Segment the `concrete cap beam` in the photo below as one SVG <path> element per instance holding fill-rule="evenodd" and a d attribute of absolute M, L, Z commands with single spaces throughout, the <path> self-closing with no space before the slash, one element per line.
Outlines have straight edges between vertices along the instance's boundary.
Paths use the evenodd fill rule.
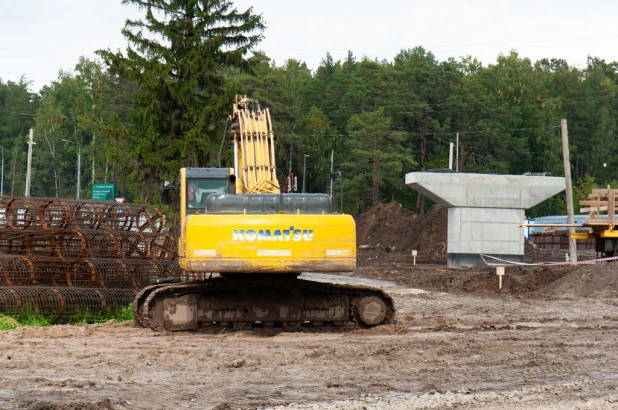
<path fill-rule="evenodd" d="M 516 209 L 528 209 L 566 189 L 565 177 L 559 177 L 475 174 L 469 173 L 448 173 L 415 172 L 406 174 L 405 183 L 413 189 L 441 205 L 447 207 L 505 208 Z"/>

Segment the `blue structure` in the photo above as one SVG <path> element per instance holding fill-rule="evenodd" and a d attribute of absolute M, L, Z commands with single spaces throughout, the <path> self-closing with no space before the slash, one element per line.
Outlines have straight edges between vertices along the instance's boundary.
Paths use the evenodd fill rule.
<path fill-rule="evenodd" d="M 529 220 L 529 223 L 538 224 L 568 224 L 568 219 L 567 215 L 555 215 L 553 216 L 537 217 L 537 218 Z M 553 230 L 558 230 L 561 228 L 537 227 L 528 227 L 528 232 L 531 234 L 538 234 L 544 231 Z M 574 215 L 574 223 L 578 224 L 582 224 L 584 220 L 589 215 Z M 564 230 L 569 229 L 565 227 Z"/>

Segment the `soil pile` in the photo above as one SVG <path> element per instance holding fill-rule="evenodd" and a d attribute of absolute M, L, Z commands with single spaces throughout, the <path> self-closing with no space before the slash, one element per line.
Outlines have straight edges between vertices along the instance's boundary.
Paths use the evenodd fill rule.
<path fill-rule="evenodd" d="M 417 215 L 406 209 L 396 202 L 381 203 L 371 208 L 357 217 L 357 244 L 361 246 L 365 245 L 374 248 L 395 248 L 395 250 L 409 250 L 419 235 L 416 228 L 419 219 Z"/>
<path fill-rule="evenodd" d="M 534 294 L 538 296 L 556 298 L 581 298 L 579 297 L 605 299 L 618 297 L 618 262 L 600 262 L 593 265 L 579 265 L 523 267 L 507 267 L 503 282 L 503 287 L 501 291 L 496 288 L 497 280 L 494 270 L 489 270 L 485 275 L 480 272 L 463 283 L 461 287 L 454 291 L 462 291 L 476 294 L 499 293 L 507 293 L 515 295 L 527 295 Z"/>
<path fill-rule="evenodd" d="M 570 266 L 562 269 L 567 270 L 566 274 L 556 280 L 550 282 L 544 287 L 543 292 L 548 295 L 556 297 L 592 297 L 601 299 L 618 297 L 618 262 L 602 262 L 592 265 L 582 265 L 575 267 Z M 550 268 L 554 270 L 557 268 Z"/>
<path fill-rule="evenodd" d="M 429 256 L 446 255 L 447 229 L 447 209 L 435 204 L 426 215 L 420 216 L 404 208 L 397 201 L 386 204 L 380 204 L 359 215 L 357 219 L 357 242 L 361 249 L 380 249 L 389 251 L 409 251 L 415 249 L 419 251 L 419 255 Z"/>
<path fill-rule="evenodd" d="M 367 254 L 369 260 L 364 260 L 357 269 L 357 274 L 374 278 L 394 281 L 402 285 L 432 291 L 454 293 L 465 293 L 486 296 L 504 294 L 521 297 L 560 298 L 588 298 L 607 299 L 618 298 L 618 262 L 601 262 L 593 265 L 533 266 L 512 266 L 506 268 L 502 289 L 498 288 L 498 279 L 494 268 L 450 268 L 438 263 L 420 263 L 413 267 L 411 257 L 405 254 L 392 254 L 387 255 L 383 251 L 377 256 L 370 251 L 362 254 Z"/>
<path fill-rule="evenodd" d="M 448 209 L 436 204 L 425 215 L 421 217 L 418 226 L 419 235 L 415 248 L 422 254 L 433 257 L 442 256 L 446 257 L 447 249 L 448 215 Z"/>

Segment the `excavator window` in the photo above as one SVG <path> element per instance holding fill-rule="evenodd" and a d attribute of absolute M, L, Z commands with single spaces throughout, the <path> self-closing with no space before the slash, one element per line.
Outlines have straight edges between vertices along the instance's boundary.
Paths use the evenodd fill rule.
<path fill-rule="evenodd" d="M 222 194 L 228 192 L 228 177 L 224 178 L 188 178 L 187 181 L 186 197 L 187 209 L 204 210 L 206 202 L 206 198 L 211 194 Z"/>

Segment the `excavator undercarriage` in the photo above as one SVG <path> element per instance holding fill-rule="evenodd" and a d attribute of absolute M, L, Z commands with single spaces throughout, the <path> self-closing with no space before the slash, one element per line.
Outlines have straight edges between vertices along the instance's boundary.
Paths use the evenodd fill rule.
<path fill-rule="evenodd" d="M 334 328 L 345 329 L 374 326 L 392 322 L 394 309 L 392 299 L 380 289 L 356 284 L 352 285 L 277 276 L 263 276 L 257 278 L 240 274 L 226 277 L 216 277 L 199 282 L 159 285 L 153 285 L 144 289 L 137 295 L 134 305 L 135 315 L 140 325 L 161 331 L 183 331 L 212 330 L 230 328 L 235 330 L 266 329 L 289 331 L 299 331 L 305 328 Z"/>

